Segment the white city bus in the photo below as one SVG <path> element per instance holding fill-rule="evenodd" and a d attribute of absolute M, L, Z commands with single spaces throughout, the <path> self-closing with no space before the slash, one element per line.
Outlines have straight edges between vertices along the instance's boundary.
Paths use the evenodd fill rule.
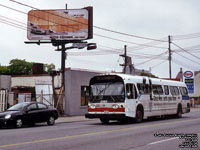
<path fill-rule="evenodd" d="M 144 119 L 149 117 L 158 116 L 173 115 L 177 117 L 182 117 L 182 114 L 185 113 L 190 112 L 190 103 L 187 89 L 186 85 L 182 82 L 152 78 L 141 76 L 137 76 L 122 74 L 104 74 L 106 75 L 94 76 L 90 81 L 90 99 L 88 103 L 88 113 L 84 116 L 87 118 L 99 118 L 102 123 L 109 123 L 110 120 L 123 120 L 127 118 L 133 118 L 136 122 L 140 122 Z"/>

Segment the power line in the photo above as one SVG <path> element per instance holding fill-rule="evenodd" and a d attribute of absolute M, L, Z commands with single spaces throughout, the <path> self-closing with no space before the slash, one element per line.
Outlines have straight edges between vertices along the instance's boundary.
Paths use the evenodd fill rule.
<path fill-rule="evenodd" d="M 173 42 L 171 43 L 173 44 L 182 50 L 194 57 L 198 59 L 200 59 L 200 57 L 197 56 L 191 53 L 179 46 Z"/>
<path fill-rule="evenodd" d="M 176 52 L 175 51 L 176 54 L 184 58 L 193 62 L 197 64 L 200 64 L 199 62 L 193 60 L 182 55 Z"/>
<path fill-rule="evenodd" d="M 160 62 L 157 64 L 149 68 L 151 68 L 151 69 L 156 67 L 162 64 L 167 61 L 169 60 L 167 59 L 163 60 L 165 61 Z"/>
<path fill-rule="evenodd" d="M 160 54 L 146 61 L 136 64 L 135 66 L 139 66 L 151 61 L 156 59 L 156 58 L 161 56 L 169 52 L 167 51 L 165 52 Z"/>
<path fill-rule="evenodd" d="M 173 40 L 182 40 L 195 38 L 199 38 L 200 37 L 200 33 L 190 33 L 192 34 L 178 35 L 173 36 Z"/>
<path fill-rule="evenodd" d="M 173 59 L 173 61 L 176 64 L 180 66 L 183 66 L 187 68 L 190 68 L 190 69 L 193 68 L 194 70 L 197 70 L 200 68 L 196 67 L 196 65 L 190 65 L 185 63 L 185 62 L 182 62 L 176 59 Z M 195 68 L 195 69 L 194 69 Z"/>
<path fill-rule="evenodd" d="M 11 19 L 11 18 L 5 17 L 0 15 L 0 20 L 4 20 L 0 22 L 7 24 L 8 25 L 10 25 L 20 29 L 27 30 L 27 28 L 21 25 L 21 24 L 26 24 L 22 22 L 20 22 L 14 19 Z M 115 48 L 107 47 L 107 46 L 103 46 L 111 49 L 107 49 L 107 50 L 103 49 L 103 51 L 101 51 L 99 54 L 98 52 L 95 52 L 96 54 L 93 53 L 93 55 L 105 55 L 105 54 L 115 54 L 118 53 L 118 54 L 122 52 L 122 50 L 121 49 L 114 49 Z M 133 53 L 133 52 L 129 52 L 134 55 L 135 57 L 150 58 L 152 57 L 152 55 L 151 56 L 149 54 Z M 83 55 L 79 52 L 78 55 L 76 54 L 76 52 L 72 53 L 72 56 L 87 56 L 87 54 Z M 7 20 L 5 20 L 5 19 L 11 20 L 11 21 L 7 21 Z M 1 17 L 3 18 L 5 18 L 5 19 L 1 19 Z M 19 23 L 19 24 L 17 24 L 15 22 Z M 12 22 L 11 21 L 14 21 L 14 23 Z M 110 51 L 108 52 L 108 51 Z M 20 24 L 20 25 L 19 24 Z M 120 51 L 121 50 L 121 51 Z M 147 55 L 147 56 L 146 56 Z"/>
<path fill-rule="evenodd" d="M 4 20 L 3 21 L 0 22 L 7 24 L 8 25 L 10 25 L 20 29 L 27 30 L 27 28 L 21 25 L 21 24 L 25 24 L 25 23 L 17 21 L 18 20 L 11 19 L 7 17 L 2 16 L 0 15 L 0 20 Z M 112 54 L 118 54 L 122 52 L 122 50 L 120 49 L 116 49 L 109 47 L 105 46 L 103 47 L 111 48 L 106 50 L 104 48 L 103 51 L 99 52 L 100 53 L 96 52 L 95 52 L 97 54 L 94 54 L 95 53 L 94 52 L 94 51 L 89 53 L 90 55 L 90 53 L 94 53 L 93 54 L 91 55 L 99 55 Z M 144 54 L 140 53 L 136 53 L 130 52 L 131 55 L 132 53 L 135 57 L 150 58 L 153 56 L 154 58 L 154 55 Z M 84 55 L 79 52 L 78 55 L 77 55 L 75 51 L 74 54 L 72 51 L 71 56 L 86 56 L 89 54 L 87 54 Z M 10 20 L 12 21 L 8 21 L 6 20 L 5 20 L 6 19 L 7 19 Z M 6 18 L 4 19 L 1 19 L 1 18 L 1 17 Z M 15 23 L 15 22 L 18 22 L 16 23 L 20 23 L 18 24 Z M 13 24 L 13 22 L 10 22 L 13 21 L 14 21 L 14 22 Z"/>

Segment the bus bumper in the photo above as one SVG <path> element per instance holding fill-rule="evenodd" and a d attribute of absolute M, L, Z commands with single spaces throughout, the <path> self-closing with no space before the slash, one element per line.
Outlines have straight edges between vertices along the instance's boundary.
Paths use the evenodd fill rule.
<path fill-rule="evenodd" d="M 125 114 L 91 114 L 87 113 L 86 115 L 85 113 L 85 117 L 90 119 L 97 118 L 104 118 L 102 119 L 106 118 L 104 119 L 114 120 L 118 120 L 125 119 L 126 118 Z"/>

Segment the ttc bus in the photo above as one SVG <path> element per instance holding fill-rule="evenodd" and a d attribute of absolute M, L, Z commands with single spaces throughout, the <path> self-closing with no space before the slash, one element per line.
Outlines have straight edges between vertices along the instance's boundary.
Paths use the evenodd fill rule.
<path fill-rule="evenodd" d="M 187 87 L 183 82 L 174 81 L 170 80 L 164 80 L 155 78 L 151 78 L 143 76 L 137 76 L 122 74 L 116 74 L 107 74 L 93 77 L 90 81 L 90 99 L 88 103 L 88 113 L 84 116 L 87 118 L 99 118 L 103 124 L 109 123 L 110 120 L 123 120 L 127 118 L 132 118 L 138 123 L 145 119 L 149 117 L 158 116 L 173 115 L 178 118 L 182 117 L 182 114 L 190 112 L 190 104 Z"/>

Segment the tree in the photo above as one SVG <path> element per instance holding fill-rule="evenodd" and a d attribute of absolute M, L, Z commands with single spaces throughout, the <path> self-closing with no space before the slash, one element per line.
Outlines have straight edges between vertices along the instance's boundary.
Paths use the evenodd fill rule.
<path fill-rule="evenodd" d="M 0 64 L 0 75 L 9 75 L 10 73 L 10 69 L 6 66 L 1 66 Z"/>
<path fill-rule="evenodd" d="M 25 60 L 16 59 L 12 59 L 9 64 L 10 64 L 8 67 L 10 70 L 11 75 L 28 75 L 32 73 L 32 64 L 34 63 L 28 62 L 24 59 Z"/>

